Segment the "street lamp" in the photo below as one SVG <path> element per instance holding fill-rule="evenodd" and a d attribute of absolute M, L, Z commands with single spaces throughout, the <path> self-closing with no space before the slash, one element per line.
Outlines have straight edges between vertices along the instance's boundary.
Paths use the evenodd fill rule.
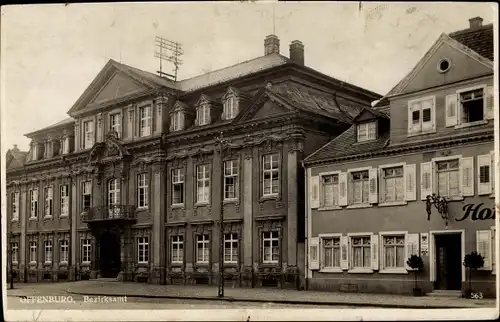
<path fill-rule="evenodd" d="M 426 205 L 427 219 L 430 220 L 430 217 L 432 209 L 432 205 L 434 205 L 443 219 L 445 220 L 445 225 L 448 226 L 448 209 L 447 200 L 443 197 L 436 196 L 435 194 L 431 194 L 433 195 L 428 195 L 426 198 Z"/>
<path fill-rule="evenodd" d="M 215 138 L 215 142 L 219 144 L 220 158 L 220 171 L 221 169 L 220 178 L 220 192 L 220 215 L 219 222 L 220 226 L 219 241 L 219 276 L 218 293 L 218 297 L 224 297 L 224 228 L 223 224 L 224 218 L 224 206 L 223 202 L 224 198 L 224 167 L 223 154 L 224 144 L 228 141 L 223 138 L 223 134 L 221 131 L 219 136 Z"/>

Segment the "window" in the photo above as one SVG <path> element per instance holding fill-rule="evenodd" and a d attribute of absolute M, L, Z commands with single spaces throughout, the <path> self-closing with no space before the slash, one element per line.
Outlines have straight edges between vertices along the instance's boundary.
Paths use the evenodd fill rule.
<path fill-rule="evenodd" d="M 430 97 L 414 101 L 409 101 L 409 110 L 408 125 L 409 133 L 412 134 L 432 131 L 435 130 L 434 113 L 434 97 Z"/>
<path fill-rule="evenodd" d="M 172 121 L 172 131 L 179 131 L 183 129 L 184 125 L 184 116 L 182 111 L 178 111 L 173 113 L 171 121 Z"/>
<path fill-rule="evenodd" d="M 484 92 L 483 88 L 481 88 L 474 90 L 460 93 L 459 97 L 461 108 L 461 117 L 462 115 L 461 123 L 470 123 L 484 120 Z"/>
<path fill-rule="evenodd" d="M 263 263 L 278 263 L 279 259 L 279 235 L 278 231 L 270 231 L 266 232 L 263 232 L 262 236 L 263 240 L 263 247 L 262 251 L 263 257 Z"/>
<path fill-rule="evenodd" d="M 367 141 L 376 139 L 376 122 L 368 122 L 370 123 L 366 123 L 357 125 L 357 134 L 358 142 Z"/>
<path fill-rule="evenodd" d="M 235 233 L 226 233 L 228 234 L 224 234 L 224 262 L 227 263 L 237 263 L 238 261 L 238 241 L 237 234 Z"/>
<path fill-rule="evenodd" d="M 119 215 L 120 210 L 119 206 L 120 202 L 120 184 L 118 180 L 119 179 L 110 179 L 108 182 L 108 211 L 109 217 L 113 217 Z"/>
<path fill-rule="evenodd" d="M 87 121 L 83 123 L 84 127 L 84 149 L 88 149 L 92 147 L 94 143 L 94 130 L 93 121 Z"/>
<path fill-rule="evenodd" d="M 199 106 L 197 112 L 197 117 L 198 125 L 205 125 L 210 124 L 210 108 L 208 104 L 203 104 Z"/>
<path fill-rule="evenodd" d="M 90 263 L 91 259 L 91 243 L 90 239 L 83 239 L 82 242 L 82 262 L 85 263 Z"/>
<path fill-rule="evenodd" d="M 238 111 L 238 103 L 236 98 L 234 97 L 228 97 L 224 103 L 224 119 L 227 120 L 232 119 L 237 115 Z"/>
<path fill-rule="evenodd" d="M 19 194 L 18 192 L 14 192 L 12 193 L 11 194 L 11 198 L 12 216 L 12 220 L 18 220 L 19 218 Z"/>
<path fill-rule="evenodd" d="M 441 197 L 447 197 L 460 196 L 459 181 L 459 159 L 451 160 L 436 162 L 437 175 L 437 179 L 438 195 Z"/>
<path fill-rule="evenodd" d="M 197 235 L 196 238 L 197 247 L 196 250 L 196 262 L 199 263 L 208 263 L 209 261 L 209 236 L 204 234 L 205 235 Z"/>
<path fill-rule="evenodd" d="M 369 204 L 369 171 L 367 170 L 365 171 L 351 172 L 352 184 L 352 188 L 353 204 Z"/>
<path fill-rule="evenodd" d="M 210 192 L 210 181 L 209 166 L 207 165 L 200 165 L 198 166 L 197 167 L 197 203 L 205 203 L 209 202 Z"/>
<path fill-rule="evenodd" d="M 139 118 L 140 124 L 139 123 L 140 132 L 140 137 L 148 136 L 151 135 L 151 107 L 152 106 L 148 105 L 139 108 L 139 114 L 140 120 Z"/>
<path fill-rule="evenodd" d="M 53 143 L 50 141 L 45 143 L 45 158 L 49 158 L 53 156 Z"/>
<path fill-rule="evenodd" d="M 62 141 L 63 148 L 62 150 L 63 154 L 68 154 L 70 151 L 70 141 L 69 137 L 64 137 Z"/>
<path fill-rule="evenodd" d="M 183 169 L 175 169 L 173 170 L 172 171 L 172 204 L 176 205 L 179 204 L 183 204 L 184 190 L 184 173 Z"/>
<path fill-rule="evenodd" d="M 51 263 L 52 261 L 53 256 L 52 255 L 52 241 L 50 240 L 46 240 L 44 244 L 45 248 L 45 263 Z"/>
<path fill-rule="evenodd" d="M 279 191 L 279 154 L 272 154 L 263 156 L 263 196 L 273 195 L 277 195 Z"/>
<path fill-rule="evenodd" d="M 323 246 L 323 262 L 325 268 L 340 268 L 340 237 L 334 238 L 322 238 Z"/>
<path fill-rule="evenodd" d="M 38 160 L 39 151 L 38 150 L 38 145 L 34 143 L 32 146 L 32 160 Z"/>
<path fill-rule="evenodd" d="M 138 263 L 148 263 L 149 261 L 149 250 L 148 237 L 138 237 Z"/>
<path fill-rule="evenodd" d="M 19 244 L 18 242 L 15 242 L 11 243 L 11 258 L 13 263 L 18 263 L 19 253 Z"/>
<path fill-rule="evenodd" d="M 30 207 L 31 205 L 30 214 L 30 218 L 37 218 L 38 214 L 38 190 L 36 189 L 32 189 L 34 190 L 30 190 Z"/>
<path fill-rule="evenodd" d="M 69 241 L 65 239 L 60 241 L 60 262 L 62 263 L 66 263 L 68 262 L 69 254 Z"/>
<path fill-rule="evenodd" d="M 224 199 L 227 200 L 238 199 L 238 160 L 232 160 L 230 161 L 224 161 Z"/>
<path fill-rule="evenodd" d="M 321 188 L 322 194 L 321 198 L 322 202 L 322 206 L 327 207 L 338 206 L 339 185 L 339 181 L 338 174 L 334 174 L 330 175 L 322 175 L 321 178 L 322 190 Z"/>
<path fill-rule="evenodd" d="M 388 236 L 382 236 L 383 248 L 383 264 L 385 269 L 398 268 L 404 268 L 407 258 L 405 250 L 405 235 L 390 235 Z"/>
<path fill-rule="evenodd" d="M 63 185 L 61 186 L 60 187 L 60 200 L 61 212 L 61 216 L 67 216 L 69 213 L 69 186 L 67 185 Z"/>
<path fill-rule="evenodd" d="M 45 215 L 46 217 L 50 217 L 52 216 L 53 204 L 53 188 L 51 187 L 46 187 L 45 190 L 45 205 L 44 203 L 45 209 Z"/>
<path fill-rule="evenodd" d="M 37 261 L 37 245 L 36 241 L 30 241 L 30 263 L 36 263 Z"/>
<path fill-rule="evenodd" d="M 183 256 L 184 254 L 183 249 L 184 239 L 183 241 L 183 236 L 179 235 L 175 236 L 172 236 L 172 257 L 171 259 L 172 263 L 183 263 Z"/>
<path fill-rule="evenodd" d="M 438 72 L 443 73 L 447 72 L 451 67 L 451 63 L 449 59 L 446 58 L 442 58 L 438 63 L 437 67 L 438 71 Z"/>
<path fill-rule="evenodd" d="M 147 174 L 143 173 L 144 174 L 139 174 L 137 179 L 138 185 L 138 194 L 137 199 L 138 197 L 137 205 L 138 203 L 138 208 L 147 208 L 148 206 L 148 189 Z"/>
<path fill-rule="evenodd" d="M 405 199 L 404 173 L 404 168 L 401 166 L 399 167 L 386 168 L 382 169 L 382 179 L 384 182 L 385 192 L 383 196 L 385 202 L 391 202 L 404 201 Z"/>
<path fill-rule="evenodd" d="M 351 266 L 354 268 L 367 268 L 371 267 L 371 236 L 364 236 L 362 237 L 351 237 L 351 255 L 352 253 L 351 262 Z"/>
<path fill-rule="evenodd" d="M 120 113 L 110 114 L 110 130 L 116 132 L 118 136 L 119 139 L 121 135 L 121 115 Z"/>
<path fill-rule="evenodd" d="M 91 207 L 91 203 L 92 191 L 91 181 L 86 181 L 82 183 L 82 200 L 83 210 L 86 211 Z"/>

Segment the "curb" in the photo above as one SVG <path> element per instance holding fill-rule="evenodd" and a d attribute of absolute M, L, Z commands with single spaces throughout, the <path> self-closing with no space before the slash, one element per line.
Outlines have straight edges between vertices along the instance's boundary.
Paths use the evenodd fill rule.
<path fill-rule="evenodd" d="M 250 298 L 240 298 L 228 297 L 220 298 L 216 296 L 193 296 L 171 295 L 152 295 L 146 294 L 142 295 L 136 294 L 115 294 L 92 292 L 82 292 L 66 290 L 67 293 L 76 295 L 99 296 L 108 296 L 140 298 L 155 298 L 174 299 L 202 300 L 233 302 L 243 302 L 266 303 L 289 304 L 316 305 L 331 306 L 342 306 L 349 305 L 347 306 L 370 307 L 410 309 L 434 309 L 457 308 L 470 308 L 472 307 L 439 305 L 406 305 L 402 304 L 380 303 L 344 302 L 334 302 L 290 300 L 273 300 Z"/>

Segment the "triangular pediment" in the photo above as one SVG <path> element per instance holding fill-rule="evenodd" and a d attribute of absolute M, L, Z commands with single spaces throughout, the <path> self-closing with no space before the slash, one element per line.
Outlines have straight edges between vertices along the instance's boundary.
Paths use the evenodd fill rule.
<path fill-rule="evenodd" d="M 270 89 L 264 88 L 259 90 L 252 99 L 249 105 L 240 110 L 240 113 L 237 118 L 238 121 L 242 120 L 246 120 L 262 118 L 273 116 L 289 112 L 295 109 L 282 99 L 276 93 L 272 93 Z"/>
<path fill-rule="evenodd" d="M 130 95 L 146 91 L 150 88 L 140 83 L 124 73 L 119 71 L 117 71 L 97 94 L 88 104 L 97 104 L 118 99 Z"/>
<path fill-rule="evenodd" d="M 377 117 L 374 113 L 367 109 L 363 109 L 353 120 L 353 122 L 357 123 L 361 123 L 374 120 L 378 118 Z"/>
<path fill-rule="evenodd" d="M 196 102 L 196 106 L 200 106 L 206 104 L 210 104 L 217 103 L 213 98 L 205 94 L 202 94 L 199 99 L 197 103 Z"/>
<path fill-rule="evenodd" d="M 443 33 L 439 38 L 423 57 L 415 66 L 412 71 L 391 90 L 387 96 L 393 96 L 456 82 L 466 79 L 485 75 L 493 72 L 493 62 L 477 53 Z M 448 60 L 450 68 L 444 72 L 438 68 L 442 60 Z"/>

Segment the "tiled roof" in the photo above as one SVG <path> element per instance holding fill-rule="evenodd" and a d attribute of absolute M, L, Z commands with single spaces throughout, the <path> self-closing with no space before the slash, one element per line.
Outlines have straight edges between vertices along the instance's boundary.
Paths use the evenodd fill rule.
<path fill-rule="evenodd" d="M 483 26 L 479 28 L 470 29 L 466 29 L 454 32 L 449 34 L 451 38 L 461 43 L 482 56 L 487 58 L 493 61 L 494 57 L 493 49 L 494 45 L 493 40 L 493 24 L 489 24 Z"/>
<path fill-rule="evenodd" d="M 261 71 L 267 69 L 286 64 L 290 60 L 287 58 L 279 54 L 270 54 L 243 62 L 221 69 L 210 72 L 197 76 L 188 79 L 182 80 L 177 83 L 177 87 L 179 90 L 188 92 L 205 87 L 217 84 Z"/>
<path fill-rule="evenodd" d="M 24 135 L 27 136 L 29 136 L 28 137 L 36 133 L 49 130 L 55 128 L 62 126 L 68 125 L 74 123 L 75 121 L 74 119 L 70 117 L 71 118 L 67 118 L 61 121 L 46 127 L 29 133 Z"/>
<path fill-rule="evenodd" d="M 379 114 L 383 114 L 386 117 L 390 119 L 390 105 L 385 105 L 381 106 L 376 106 L 371 109 L 374 110 L 378 112 Z"/>
<path fill-rule="evenodd" d="M 7 155 L 10 153 L 13 159 L 14 159 L 21 165 L 25 165 L 28 153 L 28 152 L 21 151 L 16 148 L 17 149 L 12 149 L 8 150 Z"/>
<path fill-rule="evenodd" d="M 352 125 L 350 128 L 328 143 L 305 159 L 304 162 L 311 162 L 323 160 L 333 159 L 341 157 L 361 154 L 381 150 L 388 144 L 389 138 L 389 133 L 387 132 L 383 133 L 375 140 L 364 142 L 357 142 L 356 125 Z"/>

